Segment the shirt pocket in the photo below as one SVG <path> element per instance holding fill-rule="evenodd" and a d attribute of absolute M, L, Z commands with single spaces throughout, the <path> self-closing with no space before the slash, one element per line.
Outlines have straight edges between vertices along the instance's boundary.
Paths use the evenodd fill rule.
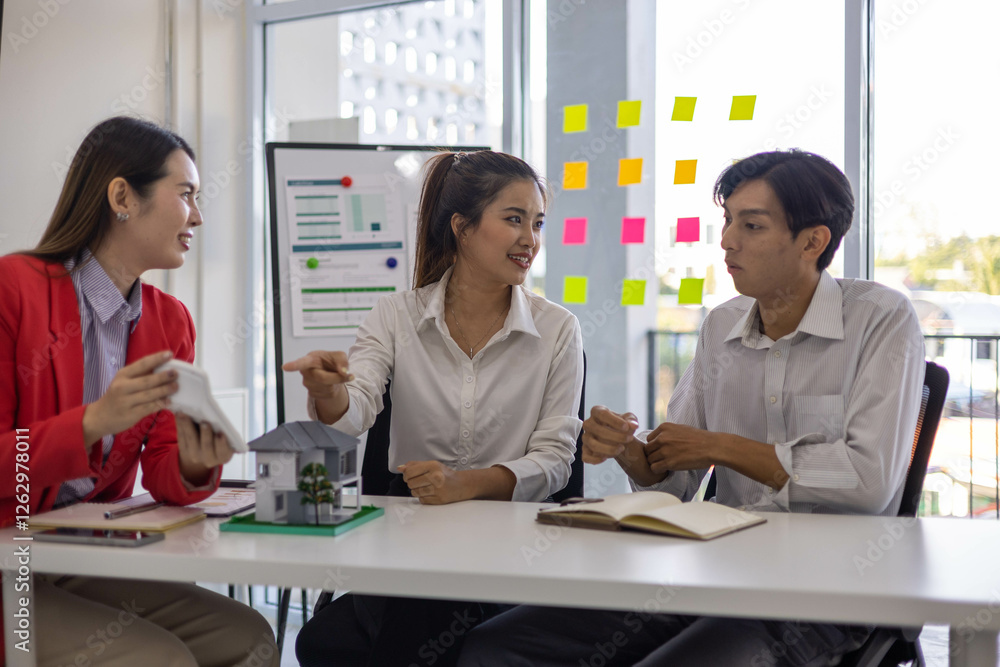
<path fill-rule="evenodd" d="M 798 438 L 811 433 L 820 433 L 832 441 L 842 438 L 844 434 L 844 397 L 839 394 L 822 396 L 796 396 L 794 402 L 796 429 L 794 437 Z"/>

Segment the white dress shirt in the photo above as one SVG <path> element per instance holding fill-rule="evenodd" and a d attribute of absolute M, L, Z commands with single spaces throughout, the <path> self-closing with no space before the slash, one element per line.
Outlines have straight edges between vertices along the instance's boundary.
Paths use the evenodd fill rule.
<path fill-rule="evenodd" d="M 392 416 L 390 429 L 389 470 L 410 461 L 436 460 L 456 470 L 483 469 L 500 463 L 517 477 L 513 501 L 540 501 L 567 484 L 582 423 L 578 416 L 583 381 L 582 340 L 579 322 L 569 311 L 519 286 L 513 286 L 510 308 L 503 326 L 471 360 L 453 340 L 445 323 L 444 305 L 451 268 L 439 282 L 418 289 L 382 297 L 365 320 L 349 353 L 349 368 L 355 379 L 346 384 L 350 400 L 348 412 L 332 426 L 354 436 L 370 429 L 382 407 L 382 396 L 387 381 L 391 379 Z M 315 417 L 314 401 L 310 401 L 310 414 Z"/>
<path fill-rule="evenodd" d="M 913 307 L 902 294 L 876 283 L 852 279 L 836 280 L 824 271 L 810 304 L 797 330 L 774 342 L 761 332 L 757 301 L 740 296 L 713 309 L 702 326 L 695 358 L 676 388 L 668 406 L 668 421 L 711 431 L 733 434 L 775 446 L 776 454 L 789 479 L 780 492 L 724 467 L 717 466 L 717 502 L 751 510 L 866 514 L 894 516 L 899 508 L 915 430 L 925 369 L 923 337 Z M 706 470 L 675 472 L 653 487 L 690 500 Z"/>

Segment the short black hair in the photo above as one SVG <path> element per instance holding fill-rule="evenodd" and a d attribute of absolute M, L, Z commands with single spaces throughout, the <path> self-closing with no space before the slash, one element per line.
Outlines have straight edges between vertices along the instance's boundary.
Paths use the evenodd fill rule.
<path fill-rule="evenodd" d="M 817 268 L 822 271 L 830 265 L 843 237 L 851 226 L 855 204 L 850 183 L 842 171 L 826 158 L 810 152 L 792 149 L 787 151 L 762 152 L 737 161 L 721 173 L 714 186 L 714 200 L 721 206 L 740 185 L 753 180 L 763 180 L 771 187 L 783 207 L 789 228 L 794 239 L 804 229 L 824 224 L 830 230 L 831 238 L 827 247 L 817 259 Z"/>

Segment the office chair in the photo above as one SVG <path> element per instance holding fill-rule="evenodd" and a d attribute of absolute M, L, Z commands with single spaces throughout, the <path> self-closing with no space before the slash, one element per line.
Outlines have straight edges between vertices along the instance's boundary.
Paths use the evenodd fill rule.
<path fill-rule="evenodd" d="M 897 517 L 916 517 L 929 458 L 942 413 L 949 381 L 948 371 L 943 367 L 927 361 L 920 410 L 900 507 Z M 858 649 L 843 656 L 840 663 L 841 667 L 893 667 L 912 661 L 913 667 L 922 667 L 926 664 L 917 639 L 922 628 L 886 628 L 880 627 L 875 629 L 866 642 Z"/>
<path fill-rule="evenodd" d="M 367 433 L 367 438 L 361 471 L 362 491 L 365 495 L 387 495 L 392 480 L 397 476 L 389 470 L 388 457 L 391 412 L 390 383 L 387 383 L 383 398 L 383 408 Z M 571 497 L 582 497 L 584 492 L 584 466 L 580 452 L 582 445 L 582 431 L 577 440 L 576 453 L 571 468 L 571 474 L 565 487 L 551 496 L 556 503 Z M 291 589 L 287 588 L 281 590 L 278 613 L 278 625 L 276 636 L 279 656 L 282 648 L 290 603 Z M 584 377 L 578 414 L 581 421 L 585 419 L 585 398 L 587 362 L 585 352 L 583 358 Z M 321 591 L 313 610 L 314 615 L 333 600 L 333 591 Z M 303 623 L 305 623 L 306 590 L 302 590 Z"/>
<path fill-rule="evenodd" d="M 926 366 L 919 413 L 898 517 L 915 517 L 918 510 L 930 455 L 944 406 L 949 380 L 948 370 L 928 360 Z M 921 650 L 917 641 L 921 628 L 889 628 L 877 627 L 862 646 L 841 658 L 840 667 L 894 667 L 912 660 L 912 667 L 924 667 L 925 663 Z M 716 479 L 714 469 L 706 487 L 705 499 L 710 499 L 716 495 Z"/>

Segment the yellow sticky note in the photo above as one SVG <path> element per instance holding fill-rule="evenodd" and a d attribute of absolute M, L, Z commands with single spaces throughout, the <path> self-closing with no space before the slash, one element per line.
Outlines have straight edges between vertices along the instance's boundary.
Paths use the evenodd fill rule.
<path fill-rule="evenodd" d="M 621 305 L 626 306 L 636 305 L 640 306 L 644 304 L 646 280 L 624 280 L 621 301 Z"/>
<path fill-rule="evenodd" d="M 564 163 L 564 173 L 563 188 L 566 190 L 585 189 L 587 185 L 588 162 L 568 162 Z"/>
<path fill-rule="evenodd" d="M 682 278 L 678 295 L 678 304 L 699 305 L 703 303 L 703 289 L 704 279 L 700 278 Z"/>
<path fill-rule="evenodd" d="M 752 120 L 755 106 L 756 95 L 749 95 L 745 96 L 733 96 L 732 106 L 729 120 Z"/>
<path fill-rule="evenodd" d="M 637 184 L 641 182 L 643 158 L 635 158 L 631 159 L 619 159 L 618 186 L 625 186 L 633 184 Z"/>
<path fill-rule="evenodd" d="M 697 97 L 675 97 L 675 103 L 673 108 L 671 121 L 692 121 Z"/>
<path fill-rule="evenodd" d="M 564 276 L 563 303 L 585 304 L 587 301 L 587 292 L 588 278 L 585 276 Z"/>
<path fill-rule="evenodd" d="M 564 124 L 563 129 L 564 133 L 583 132 L 587 130 L 588 104 L 581 104 L 579 105 L 570 105 L 564 107 Z"/>
<path fill-rule="evenodd" d="M 629 101 L 623 100 L 618 102 L 617 127 L 621 128 L 640 125 L 641 105 L 641 100 Z"/>
<path fill-rule="evenodd" d="M 697 160 L 677 160 L 675 164 L 675 169 L 674 184 L 691 184 L 695 183 L 696 174 Z"/>

